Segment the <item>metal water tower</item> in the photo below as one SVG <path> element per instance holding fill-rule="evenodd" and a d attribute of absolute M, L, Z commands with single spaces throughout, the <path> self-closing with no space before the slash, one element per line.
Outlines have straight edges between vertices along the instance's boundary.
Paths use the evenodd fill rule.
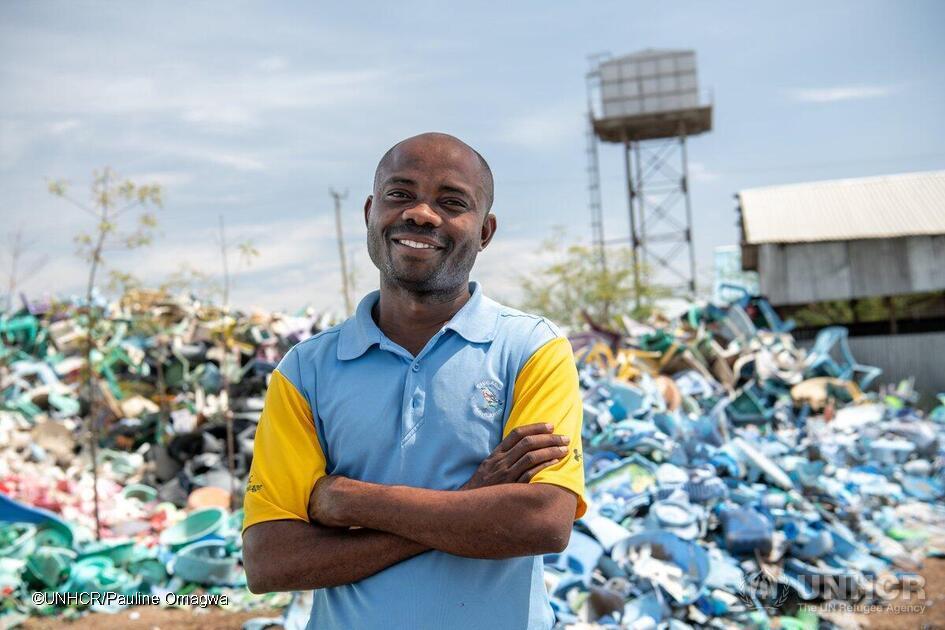
<path fill-rule="evenodd" d="M 602 264 L 606 264 L 606 244 L 630 242 L 632 246 L 638 306 L 640 302 L 641 271 L 655 274 L 654 283 L 675 288 L 683 288 L 691 296 L 695 295 L 696 281 L 686 147 L 687 137 L 710 131 L 712 123 L 712 104 L 701 99 L 697 79 L 695 52 L 688 50 L 655 50 L 651 49 L 617 58 L 599 54 L 591 58 L 592 67 L 587 76 L 588 92 L 588 175 L 593 238 Z M 629 205 L 630 237 L 610 240 L 604 238 L 597 141 L 623 144 Z"/>

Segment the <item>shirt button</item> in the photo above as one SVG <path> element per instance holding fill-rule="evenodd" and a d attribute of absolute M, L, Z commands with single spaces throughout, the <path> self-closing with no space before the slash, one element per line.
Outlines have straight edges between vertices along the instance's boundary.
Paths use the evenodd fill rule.
<path fill-rule="evenodd" d="M 420 364 L 418 363 L 414 363 L 412 367 L 412 371 L 416 372 L 419 371 L 420 367 Z"/>

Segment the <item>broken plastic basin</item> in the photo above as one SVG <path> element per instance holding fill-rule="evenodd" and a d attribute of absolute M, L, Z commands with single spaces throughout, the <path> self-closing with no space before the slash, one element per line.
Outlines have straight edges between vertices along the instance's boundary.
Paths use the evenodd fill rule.
<path fill-rule="evenodd" d="M 36 544 L 35 538 L 37 529 L 34 525 L 25 523 L 12 523 L 0 527 L 0 557 L 24 559 L 34 551 Z"/>
<path fill-rule="evenodd" d="M 616 544 L 611 555 L 620 564 L 626 564 L 631 549 L 651 546 L 653 557 L 675 565 L 682 570 L 682 587 L 681 598 L 675 600 L 680 604 L 689 605 L 696 601 L 703 592 L 709 571 L 709 557 L 705 550 L 696 543 L 682 539 L 672 533 L 652 530 L 646 530 Z"/>
<path fill-rule="evenodd" d="M 62 590 L 68 592 L 109 591 L 123 593 L 131 591 L 131 576 L 115 567 L 110 558 L 102 556 L 92 556 L 75 562 L 71 567 L 70 578 Z"/>
<path fill-rule="evenodd" d="M 125 565 L 132 559 L 135 543 L 133 540 L 112 540 L 91 543 L 85 546 L 79 556 L 80 560 L 85 558 L 102 557 L 110 559 L 116 565 Z"/>
<path fill-rule="evenodd" d="M 76 561 L 76 554 L 71 550 L 59 547 L 40 546 L 32 553 L 26 563 L 26 574 L 32 581 L 39 582 L 50 588 L 55 588 L 69 577 L 71 565 Z"/>
<path fill-rule="evenodd" d="M 169 546 L 172 551 L 176 551 L 190 544 L 216 535 L 226 522 L 227 516 L 226 511 L 217 507 L 210 507 L 192 512 L 182 521 L 162 532 L 160 539 L 161 544 Z"/>
<path fill-rule="evenodd" d="M 650 507 L 651 523 L 653 529 L 660 529 L 672 533 L 685 540 L 692 540 L 698 536 L 700 530 L 696 515 L 692 506 L 678 501 L 665 500 L 656 502 Z"/>
<path fill-rule="evenodd" d="M 158 494 L 156 489 L 150 486 L 142 484 L 131 484 L 122 489 L 122 496 L 131 499 L 135 499 L 143 503 L 148 503 L 157 500 Z"/>
<path fill-rule="evenodd" d="M 230 532 L 235 535 L 236 540 L 240 542 L 240 534 L 242 530 L 244 519 L 244 510 L 241 508 L 231 514 L 228 520 L 228 527 Z"/>
<path fill-rule="evenodd" d="M 171 574 L 188 582 L 214 586 L 234 584 L 237 580 L 238 574 L 237 570 L 238 560 L 235 555 L 229 555 L 226 543 L 222 541 L 212 540 L 205 540 L 187 546 L 179 550 L 177 554 L 168 567 Z"/>
<path fill-rule="evenodd" d="M 143 585 L 152 586 L 162 586 L 167 580 L 168 575 L 165 564 L 156 558 L 145 558 L 133 562 L 129 567 L 129 571 L 140 579 Z"/>
<path fill-rule="evenodd" d="M 883 464 L 887 464 L 904 463 L 915 449 L 915 445 L 905 440 L 897 439 L 876 439 L 869 446 L 871 454 L 874 460 Z"/>

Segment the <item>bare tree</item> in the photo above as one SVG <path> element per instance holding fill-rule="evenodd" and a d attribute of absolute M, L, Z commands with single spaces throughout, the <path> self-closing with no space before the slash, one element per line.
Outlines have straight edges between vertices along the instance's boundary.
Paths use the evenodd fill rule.
<path fill-rule="evenodd" d="M 227 450 L 227 464 L 230 481 L 230 495 L 231 509 L 235 509 L 236 492 L 235 481 L 235 448 L 233 428 L 233 414 L 229 404 L 229 372 L 236 367 L 229 364 L 229 351 L 231 344 L 230 306 L 229 301 L 231 284 L 229 262 L 229 251 L 230 247 L 226 236 L 224 216 L 220 215 L 219 220 L 219 239 L 223 277 L 223 315 L 221 320 L 220 345 L 220 369 L 222 381 L 222 389 L 221 394 L 224 399 L 222 409 L 226 426 Z M 248 267 L 259 254 L 251 240 L 245 240 L 235 245 L 239 258 L 240 264 Z"/>
<path fill-rule="evenodd" d="M 128 179 L 122 180 L 109 166 L 100 171 L 93 171 L 89 202 L 83 202 L 70 195 L 68 183 L 63 180 L 51 180 L 47 186 L 50 193 L 63 199 L 93 218 L 93 228 L 76 236 L 77 253 L 89 266 L 86 286 L 85 303 L 87 329 L 85 379 L 89 408 L 89 442 L 93 474 L 96 538 L 100 540 L 101 530 L 98 488 L 98 448 L 101 412 L 96 404 L 96 391 L 97 382 L 93 362 L 96 331 L 102 315 L 93 303 L 95 283 L 99 273 L 105 265 L 106 255 L 114 251 L 135 249 L 150 244 L 158 221 L 150 210 L 162 207 L 162 188 L 158 185 L 139 185 Z M 132 229 L 122 232 L 119 227 L 133 215 L 138 217 Z"/>
<path fill-rule="evenodd" d="M 643 283 L 638 294 L 635 288 L 633 258 L 630 248 L 613 248 L 607 251 L 607 266 L 600 265 L 600 258 L 590 246 L 577 243 L 568 244 L 563 230 L 556 230 L 554 234 L 541 245 L 540 253 L 551 256 L 546 263 L 527 274 L 517 274 L 522 291 L 521 309 L 542 314 L 561 324 L 581 328 L 585 320 L 585 313 L 600 324 L 619 326 L 619 316 L 625 314 L 638 318 L 645 318 L 652 312 L 656 302 L 674 297 L 671 290 Z"/>
<path fill-rule="evenodd" d="M 37 244 L 35 240 L 25 240 L 23 227 L 21 226 L 16 230 L 8 234 L 8 254 L 9 264 L 7 276 L 7 300 L 6 311 L 12 311 L 17 288 L 26 282 L 43 268 L 48 261 L 48 256 L 44 255 L 26 262 L 26 255 Z"/>

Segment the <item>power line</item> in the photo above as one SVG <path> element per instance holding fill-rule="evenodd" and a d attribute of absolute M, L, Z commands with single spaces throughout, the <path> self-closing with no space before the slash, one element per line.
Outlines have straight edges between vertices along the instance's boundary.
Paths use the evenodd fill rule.
<path fill-rule="evenodd" d="M 712 170 L 711 174 L 727 175 L 743 173 L 783 171 L 794 171 L 815 168 L 838 166 L 849 166 L 862 164 L 881 163 L 929 158 L 945 158 L 945 151 L 944 152 L 930 153 L 845 160 L 797 163 L 754 167 L 746 165 L 726 169 Z M 578 182 L 579 178 L 559 177 L 553 178 L 535 178 L 508 180 L 502 180 L 498 183 L 502 186 L 511 186 L 530 185 L 542 183 Z M 601 180 L 610 182 L 623 181 L 623 176 L 601 176 Z"/>

